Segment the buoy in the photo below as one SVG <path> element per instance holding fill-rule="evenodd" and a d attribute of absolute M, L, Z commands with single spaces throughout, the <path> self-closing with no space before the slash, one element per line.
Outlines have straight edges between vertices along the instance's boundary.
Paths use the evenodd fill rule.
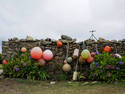
<path fill-rule="evenodd" d="M 77 59 L 77 58 L 79 55 L 79 49 L 76 48 L 74 51 L 73 55 L 73 59 Z"/>
<path fill-rule="evenodd" d="M 42 55 L 42 51 L 40 47 L 36 47 L 32 48 L 32 49 L 30 53 L 30 55 L 31 55 L 33 59 L 41 59 Z"/>
<path fill-rule="evenodd" d="M 82 51 L 81 55 L 83 59 L 87 59 L 91 56 L 89 50 L 86 49 Z"/>
<path fill-rule="evenodd" d="M 24 47 L 22 47 L 21 50 L 21 52 L 26 52 L 28 50 Z"/>
<path fill-rule="evenodd" d="M 83 56 L 80 56 L 79 59 L 79 63 L 81 64 L 86 63 L 86 60 L 81 57 Z"/>
<path fill-rule="evenodd" d="M 58 47 L 62 47 L 63 43 L 61 41 L 57 41 L 57 45 Z"/>
<path fill-rule="evenodd" d="M 94 60 L 94 59 L 91 55 L 87 60 L 88 63 L 92 63 Z"/>
<path fill-rule="evenodd" d="M 43 59 L 47 61 L 48 61 L 52 60 L 53 56 L 53 54 L 51 50 L 48 49 L 44 51 L 43 54 Z"/>
<path fill-rule="evenodd" d="M 68 57 L 67 60 L 68 63 L 71 63 L 72 61 L 72 57 Z"/>
<path fill-rule="evenodd" d="M 69 72 L 71 70 L 71 66 L 67 63 L 68 64 L 64 64 L 62 68 L 64 72 Z"/>
<path fill-rule="evenodd" d="M 104 51 L 104 52 L 108 52 L 108 54 L 111 50 L 111 47 L 109 46 L 105 46 Z"/>

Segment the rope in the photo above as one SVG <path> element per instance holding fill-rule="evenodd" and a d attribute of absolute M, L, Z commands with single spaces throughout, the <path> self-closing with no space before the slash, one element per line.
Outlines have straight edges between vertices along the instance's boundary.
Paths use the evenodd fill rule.
<path fill-rule="evenodd" d="M 67 41 L 66 50 L 66 60 L 68 58 L 68 54 L 69 50 L 68 51 L 69 47 L 69 43 Z"/>
<path fill-rule="evenodd" d="M 115 50 L 117 54 L 118 51 L 116 45 L 115 46 Z"/>
<path fill-rule="evenodd" d="M 77 56 L 76 64 L 75 71 L 77 71 L 78 65 L 78 58 Z M 78 48 L 80 49 L 80 45 Z"/>
<path fill-rule="evenodd" d="M 97 53 L 99 53 L 97 43 L 95 47 Z"/>
<path fill-rule="evenodd" d="M 86 49 L 86 44 L 87 43 L 83 42 L 82 49 Z"/>

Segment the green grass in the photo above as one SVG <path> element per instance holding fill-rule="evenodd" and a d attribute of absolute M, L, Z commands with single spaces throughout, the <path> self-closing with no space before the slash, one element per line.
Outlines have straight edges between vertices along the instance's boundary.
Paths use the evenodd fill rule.
<path fill-rule="evenodd" d="M 0 80 L 0 94 L 125 94 L 125 82 L 120 82 L 117 84 L 108 84 L 99 82 L 95 84 L 92 84 L 90 81 L 89 83 L 85 85 L 84 82 L 72 82 L 68 83 L 68 81 L 64 81 L 56 82 L 56 84 L 52 85 L 51 86 L 49 81 L 34 81 L 30 80 L 14 79 L 3 79 L 5 80 Z"/>

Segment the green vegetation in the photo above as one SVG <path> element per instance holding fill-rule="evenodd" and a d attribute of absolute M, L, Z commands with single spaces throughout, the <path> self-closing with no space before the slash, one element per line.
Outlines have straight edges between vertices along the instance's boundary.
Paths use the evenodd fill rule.
<path fill-rule="evenodd" d="M 36 80 L 47 80 L 49 77 L 49 75 L 45 67 L 40 67 L 38 63 L 38 61 L 33 60 L 28 53 L 20 53 L 16 55 L 12 57 L 12 58 L 7 61 L 9 63 L 5 64 L 4 63 L 4 67 L 3 70 L 4 68 L 4 73 L 3 73 L 5 77 L 14 78 L 22 78 Z"/>
<path fill-rule="evenodd" d="M 92 64 L 91 62 L 90 69 L 91 69 L 90 73 L 90 77 L 89 78 L 93 80 L 103 80 L 107 82 L 111 82 L 125 80 L 125 57 L 119 58 L 118 56 L 103 52 L 104 53 L 95 56 L 95 60 Z"/>

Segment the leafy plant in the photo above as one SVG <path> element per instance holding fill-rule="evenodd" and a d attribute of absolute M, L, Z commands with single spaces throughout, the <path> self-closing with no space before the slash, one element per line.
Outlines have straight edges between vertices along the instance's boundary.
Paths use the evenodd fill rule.
<path fill-rule="evenodd" d="M 91 69 L 89 78 L 93 80 L 103 80 L 107 82 L 112 82 L 120 80 L 123 80 L 125 76 L 125 57 L 119 58 L 116 56 L 108 53 L 102 52 L 104 53 L 95 56 L 95 60 L 94 62 L 90 64 L 90 69 Z"/>
<path fill-rule="evenodd" d="M 12 58 L 7 61 L 8 63 L 9 64 L 4 64 L 4 68 L 2 69 L 4 69 L 4 73 L 3 73 L 5 77 L 16 78 L 22 78 L 36 80 L 47 80 L 49 77 L 49 75 L 46 68 L 44 67 L 46 66 L 42 67 L 38 66 L 38 61 L 35 60 L 31 58 L 30 54 L 26 53 L 18 53 L 18 54 L 13 56 Z"/>

